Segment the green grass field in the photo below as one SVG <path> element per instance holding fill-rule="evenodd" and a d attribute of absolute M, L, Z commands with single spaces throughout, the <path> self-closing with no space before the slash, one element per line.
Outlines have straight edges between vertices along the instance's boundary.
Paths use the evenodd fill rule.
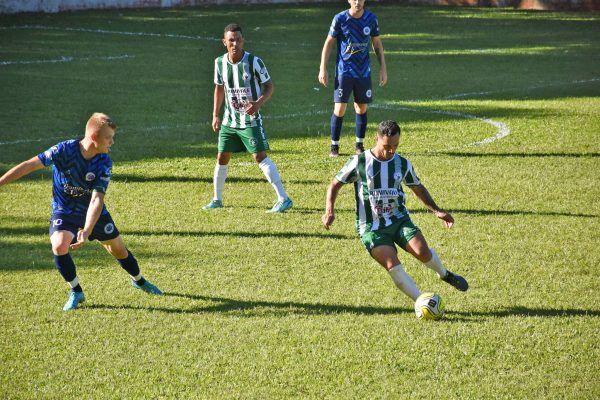
<path fill-rule="evenodd" d="M 344 6 L 268 6 L 106 11 L 0 17 L 0 173 L 62 140 L 81 135 L 86 120 L 94 110 L 109 113 L 120 125 L 111 156 L 116 166 L 106 202 L 126 241 L 139 260 L 144 274 L 168 294 L 158 299 L 132 290 L 125 272 L 94 242 L 73 253 L 87 301 L 80 310 L 66 314 L 61 309 L 69 291 L 54 267 L 47 235 L 52 172 L 48 169 L 0 189 L 0 398 L 217 398 L 572 399 L 599 399 L 600 299 L 599 289 L 600 199 L 600 19 L 596 14 L 519 12 L 508 9 L 370 7 L 379 17 L 389 74 L 389 85 L 374 90 L 375 102 L 369 113 L 369 138 L 380 120 L 397 119 L 404 129 L 399 152 L 409 158 L 438 203 L 453 213 L 457 225 L 448 231 L 410 195 L 408 202 L 413 218 L 448 267 L 470 279 L 471 290 L 458 293 L 404 253 L 400 258 L 421 289 L 439 292 L 447 302 L 447 318 L 437 323 L 416 320 L 411 304 L 363 249 L 354 232 L 354 189 L 345 187 L 338 198 L 337 220 L 330 232 L 320 226 L 326 186 L 348 157 L 328 158 L 331 91 L 316 84 L 320 53 L 331 19 Z M 274 160 L 296 207 L 284 215 L 264 214 L 275 200 L 272 189 L 246 153 L 234 156 L 225 190 L 225 208 L 214 213 L 200 210 L 211 199 L 216 137 L 211 130 L 213 59 L 225 51 L 218 40 L 224 25 L 237 20 L 245 29 L 246 49 L 262 57 L 274 79 L 276 94 L 262 110 Z M 353 151 L 354 113 L 349 109 L 342 134 L 342 154 Z"/>

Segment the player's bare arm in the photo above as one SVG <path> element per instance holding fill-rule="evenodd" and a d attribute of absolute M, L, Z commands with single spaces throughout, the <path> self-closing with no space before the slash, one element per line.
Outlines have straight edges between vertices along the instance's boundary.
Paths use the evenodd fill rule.
<path fill-rule="evenodd" d="M 267 102 L 272 96 L 274 91 L 274 86 L 271 79 L 263 84 L 263 91 L 260 97 L 256 101 L 250 102 L 248 106 L 245 111 L 248 115 L 255 115 L 259 111 L 263 104 Z"/>
<path fill-rule="evenodd" d="M 37 156 L 23 162 L 12 168 L 3 175 L 0 179 L 0 186 L 7 184 L 31 173 L 37 170 L 44 168 L 44 166 Z"/>
<path fill-rule="evenodd" d="M 334 209 L 336 199 L 339 191 L 342 187 L 343 183 L 334 178 L 330 184 L 327 190 L 326 201 L 326 207 L 324 215 L 322 217 L 322 223 L 327 231 L 333 223 L 335 218 Z"/>
<path fill-rule="evenodd" d="M 372 38 L 372 43 L 373 49 L 377 57 L 377 59 L 380 65 L 379 82 L 379 86 L 384 86 L 387 82 L 387 69 L 385 61 L 384 51 L 382 42 L 379 36 L 377 36 Z"/>
<path fill-rule="evenodd" d="M 451 228 L 454 224 L 454 220 L 451 214 L 440 208 L 437 205 L 424 185 L 420 184 L 422 185 L 409 186 L 413 192 L 419 199 L 434 215 L 442 220 L 447 228 Z"/>
<path fill-rule="evenodd" d="M 84 245 L 92 231 L 98 220 L 102 211 L 104 203 L 104 193 L 96 191 L 93 191 L 92 194 L 89 207 L 87 211 L 86 217 L 85 224 L 83 229 L 78 231 L 76 243 L 70 245 L 70 249 L 77 249 Z"/>
<path fill-rule="evenodd" d="M 327 87 L 328 81 L 327 65 L 331 52 L 332 47 L 336 39 L 332 36 L 328 35 L 326 39 L 322 50 L 320 66 L 318 78 L 319 82 L 324 86 Z"/>
<path fill-rule="evenodd" d="M 214 132 L 218 132 L 220 128 L 221 124 L 220 117 L 220 111 L 224 102 L 224 85 L 215 85 L 213 107 L 213 111 L 212 128 Z"/>

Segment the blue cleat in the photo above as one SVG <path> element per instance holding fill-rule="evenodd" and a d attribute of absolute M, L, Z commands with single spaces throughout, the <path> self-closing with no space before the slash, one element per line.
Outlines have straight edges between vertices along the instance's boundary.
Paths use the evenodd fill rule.
<path fill-rule="evenodd" d="M 138 285 L 137 282 L 133 281 L 132 282 L 133 287 L 141 290 L 147 293 L 155 295 L 161 295 L 163 294 L 161 290 L 157 287 L 148 281 L 146 280 L 143 285 Z"/>
<path fill-rule="evenodd" d="M 84 292 L 74 292 L 72 291 L 69 296 L 68 300 L 65 304 L 63 308 L 63 311 L 68 311 L 76 309 L 81 302 L 82 304 L 85 300 L 85 297 L 83 293 Z"/>
<path fill-rule="evenodd" d="M 212 200 L 211 202 L 206 205 L 201 209 L 205 210 L 216 209 L 224 207 L 221 200 Z"/>
<path fill-rule="evenodd" d="M 276 202 L 274 206 L 269 210 L 268 209 L 267 213 L 282 213 L 293 207 L 293 202 L 290 198 L 284 199 L 286 200 Z"/>

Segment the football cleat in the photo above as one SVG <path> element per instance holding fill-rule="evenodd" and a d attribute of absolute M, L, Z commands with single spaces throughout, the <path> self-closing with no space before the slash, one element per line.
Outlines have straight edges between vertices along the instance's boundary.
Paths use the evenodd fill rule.
<path fill-rule="evenodd" d="M 293 201 L 289 198 L 286 199 L 282 201 L 277 201 L 273 207 L 269 210 L 268 209 L 267 213 L 282 213 L 286 211 L 291 208 L 292 208 L 293 204 Z"/>
<path fill-rule="evenodd" d="M 82 304 L 85 300 L 85 297 L 83 293 L 84 292 L 75 292 L 71 291 L 68 299 L 63 308 L 63 311 L 68 311 L 76 309 L 81 302 Z"/>
<path fill-rule="evenodd" d="M 365 151 L 363 143 L 356 143 L 355 152 L 356 155 L 360 155 L 361 154 Z"/>
<path fill-rule="evenodd" d="M 221 208 L 223 207 L 222 201 L 220 200 L 213 200 L 202 208 L 204 209 L 202 210 L 207 210 Z"/>
<path fill-rule="evenodd" d="M 457 274 L 455 274 L 447 270 L 447 272 L 446 276 L 441 278 L 444 281 L 448 283 L 454 287 L 458 290 L 463 291 L 467 291 L 469 287 L 468 283 L 465 278 Z"/>
<path fill-rule="evenodd" d="M 161 290 L 157 287 L 148 281 L 146 280 L 143 285 L 138 285 L 137 282 L 136 282 L 132 280 L 132 284 L 135 288 L 140 289 L 145 292 L 150 294 L 157 295 L 161 295 L 163 294 Z"/>
<path fill-rule="evenodd" d="M 333 145 L 332 143 L 331 148 L 331 150 L 329 156 L 334 158 L 339 156 L 339 145 Z"/>

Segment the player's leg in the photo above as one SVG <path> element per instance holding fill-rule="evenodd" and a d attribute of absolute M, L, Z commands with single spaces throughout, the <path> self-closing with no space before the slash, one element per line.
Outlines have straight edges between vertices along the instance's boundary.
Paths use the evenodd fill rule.
<path fill-rule="evenodd" d="M 204 210 L 222 208 L 222 201 L 224 185 L 227 177 L 228 169 L 228 164 L 231 158 L 232 152 L 243 150 L 243 144 L 234 129 L 226 126 L 221 126 L 219 134 L 217 160 L 213 174 L 213 200 L 203 207 Z"/>
<path fill-rule="evenodd" d="M 397 256 L 396 248 L 394 246 L 384 245 L 375 246 L 371 251 L 371 256 L 381 265 L 387 270 L 391 278 L 398 289 L 408 296 L 414 301 L 419 297 L 420 292 L 412 278 L 405 272 L 402 265 Z"/>
<path fill-rule="evenodd" d="M 352 82 L 351 78 L 340 76 L 336 76 L 334 88 L 334 109 L 331 118 L 331 147 L 330 156 L 335 157 L 339 156 L 339 145 L 344 116 L 346 111 L 348 99 L 352 90 Z"/>
<path fill-rule="evenodd" d="M 80 221 L 61 215 L 52 215 L 50 221 L 49 235 L 56 267 L 63 278 L 69 285 L 71 289 L 68 299 L 63 308 L 64 311 L 76 309 L 80 303 L 84 301 L 85 297 L 76 274 L 76 268 L 69 251 L 69 247 L 76 236 L 79 227 L 84 221 L 83 217 Z"/>
<path fill-rule="evenodd" d="M 372 257 L 382 266 L 386 269 L 397 288 L 412 299 L 416 300 L 420 293 L 416 285 L 410 276 L 405 272 L 399 259 L 397 253 L 393 238 L 393 231 L 394 227 L 387 228 L 373 232 L 367 232 L 360 237 L 363 244 Z"/>
<path fill-rule="evenodd" d="M 415 235 L 406 242 L 405 249 L 408 252 L 421 262 L 428 268 L 436 272 L 439 277 L 459 290 L 464 291 L 468 290 L 468 283 L 463 277 L 459 275 L 447 270 L 444 266 L 436 252 L 428 246 L 426 240 L 419 230 Z"/>
<path fill-rule="evenodd" d="M 131 277 L 133 286 L 148 293 L 160 295 L 162 292 L 158 288 L 143 277 L 142 275 L 137 261 L 133 254 L 127 249 L 121 236 L 120 235 L 115 238 L 101 241 L 102 246 L 114 257 L 115 257 L 121 266 Z"/>
<path fill-rule="evenodd" d="M 368 78 L 356 79 L 352 90 L 353 90 L 355 102 L 354 103 L 354 107 L 356 114 L 356 145 L 355 150 L 357 155 L 364 152 L 364 142 L 367 125 L 367 105 L 373 101 L 372 95 L 371 80 L 369 76 Z"/>

